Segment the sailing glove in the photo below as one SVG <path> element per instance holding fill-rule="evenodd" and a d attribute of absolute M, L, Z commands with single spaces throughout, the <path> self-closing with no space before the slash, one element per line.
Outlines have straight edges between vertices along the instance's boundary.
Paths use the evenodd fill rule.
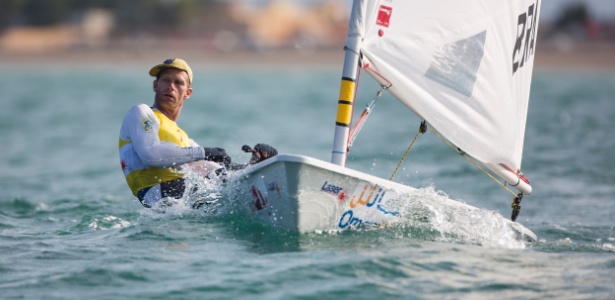
<path fill-rule="evenodd" d="M 263 143 L 259 143 L 252 148 L 247 145 L 242 146 L 242 150 L 247 153 L 252 153 L 252 156 L 248 164 L 253 164 L 257 163 L 274 156 L 278 154 L 277 149 L 269 145 Z"/>
<path fill-rule="evenodd" d="M 231 158 L 227 154 L 224 148 L 214 147 L 204 147 L 205 155 L 204 159 L 206 160 L 224 164 L 225 166 L 230 164 L 231 162 Z"/>

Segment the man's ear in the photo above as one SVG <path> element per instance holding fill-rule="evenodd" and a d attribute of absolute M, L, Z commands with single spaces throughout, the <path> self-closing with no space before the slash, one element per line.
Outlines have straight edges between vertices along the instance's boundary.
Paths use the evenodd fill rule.
<path fill-rule="evenodd" d="M 157 80 L 155 80 L 153 81 L 153 85 L 152 88 L 153 86 L 153 91 L 156 92 L 157 86 Z"/>
<path fill-rule="evenodd" d="M 183 99 L 188 99 L 191 95 L 193 90 L 191 89 L 193 88 L 188 88 L 186 94 L 185 98 Z"/>

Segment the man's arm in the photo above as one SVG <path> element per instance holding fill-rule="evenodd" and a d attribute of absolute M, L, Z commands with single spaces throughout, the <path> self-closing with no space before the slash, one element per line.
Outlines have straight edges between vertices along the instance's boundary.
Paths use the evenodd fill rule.
<path fill-rule="evenodd" d="M 160 128 L 160 124 L 158 119 L 150 108 L 144 104 L 132 106 L 124 122 L 128 122 L 125 127 L 129 132 L 134 149 L 145 166 L 161 168 L 168 167 L 176 167 L 182 164 L 205 158 L 204 149 L 198 146 L 194 147 L 181 147 L 172 143 L 166 142 L 161 142 L 158 136 L 158 132 Z"/>

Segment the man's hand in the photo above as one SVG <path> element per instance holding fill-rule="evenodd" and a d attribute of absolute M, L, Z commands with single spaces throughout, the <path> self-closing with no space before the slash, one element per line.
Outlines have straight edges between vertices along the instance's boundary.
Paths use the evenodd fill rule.
<path fill-rule="evenodd" d="M 248 153 L 252 153 L 252 156 L 248 164 L 254 164 L 274 156 L 278 154 L 277 149 L 269 145 L 263 143 L 259 143 L 254 146 L 254 148 L 251 148 L 247 145 L 242 146 L 243 151 Z"/>
<path fill-rule="evenodd" d="M 230 164 L 231 162 L 231 158 L 227 154 L 224 148 L 214 147 L 204 147 L 205 155 L 205 160 L 212 161 L 220 163 L 222 163 L 226 166 Z"/>

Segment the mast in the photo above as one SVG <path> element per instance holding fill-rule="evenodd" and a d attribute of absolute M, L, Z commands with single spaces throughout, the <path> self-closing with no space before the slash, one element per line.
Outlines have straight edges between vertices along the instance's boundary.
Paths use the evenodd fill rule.
<path fill-rule="evenodd" d="M 361 0 L 355 0 L 353 3 L 345 49 L 345 56 L 339 94 L 336 121 L 331 162 L 341 166 L 345 166 L 348 148 L 348 141 L 353 108 L 356 90 L 357 73 L 359 65 L 360 53 L 362 37 L 361 31 L 363 18 L 363 4 Z"/>

